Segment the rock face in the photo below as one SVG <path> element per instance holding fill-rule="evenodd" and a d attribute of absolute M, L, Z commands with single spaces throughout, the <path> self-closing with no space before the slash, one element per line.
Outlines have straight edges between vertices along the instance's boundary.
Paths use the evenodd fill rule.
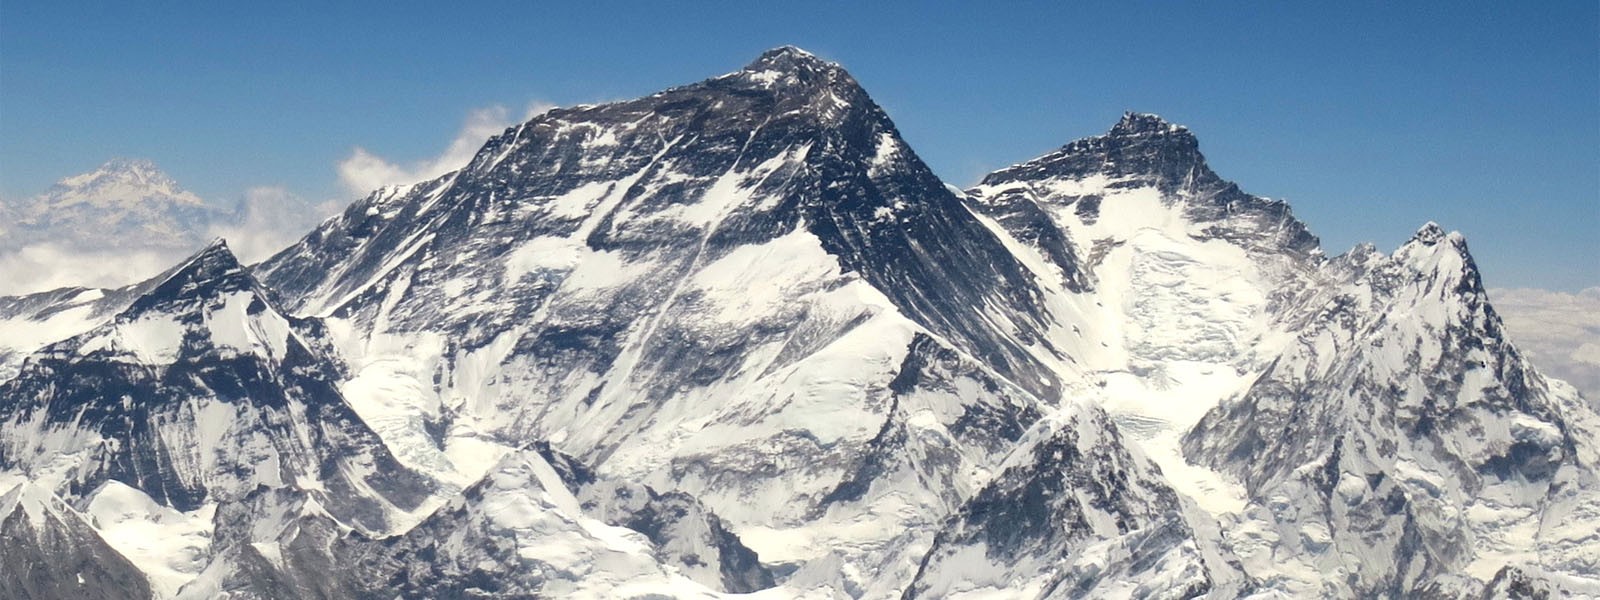
<path fill-rule="evenodd" d="M 147 598 L 151 596 L 149 584 L 139 569 L 105 543 L 91 525 L 79 514 L 47 490 L 29 483 L 22 483 L 0 497 L 0 564 L 7 576 L 0 578 L 0 596 L 22 600 L 42 600 L 64 598 L 102 599 Z"/>
<path fill-rule="evenodd" d="M 1298 539 L 1282 540 L 1294 553 L 1274 551 L 1275 561 L 1297 560 L 1314 569 L 1347 573 L 1343 580 L 1307 580 L 1307 587 L 1339 595 L 1456 595 L 1475 584 L 1459 578 L 1491 579 L 1508 561 L 1532 559 L 1534 565 L 1569 572 L 1593 572 L 1597 556 L 1583 524 L 1596 516 L 1593 420 L 1569 385 L 1553 385 L 1532 369 L 1504 336 L 1500 320 L 1489 305 L 1463 238 L 1430 223 L 1390 257 L 1362 249 L 1337 261 L 1351 279 L 1303 334 L 1241 397 L 1213 410 L 1184 439 L 1188 457 L 1238 478 L 1264 507 L 1246 514 L 1281 532 L 1296 532 Z"/>
<path fill-rule="evenodd" d="M 708 597 L 713 590 L 742 593 L 773 587 L 772 574 L 698 502 L 679 493 L 660 494 L 644 486 L 602 478 L 571 458 L 541 445 L 508 454 L 483 478 L 402 535 L 379 539 L 345 530 L 308 495 L 263 492 L 218 514 L 219 545 L 226 548 L 204 573 L 181 591 L 179 598 L 209 598 L 225 593 L 234 598 L 312 597 L 317 598 L 515 598 L 583 595 L 606 598 L 648 591 Z M 264 544 L 251 540 L 270 540 L 270 551 L 263 551 Z M 241 517 L 265 515 L 273 518 L 246 520 Z"/>
<path fill-rule="evenodd" d="M 192 511 L 209 502 L 240 497 L 260 485 L 312 487 L 337 517 L 373 531 L 386 531 L 397 512 L 417 508 L 432 490 L 427 479 L 403 467 L 342 399 L 336 387 L 342 371 L 329 353 L 320 323 L 285 316 L 270 303 L 256 283 L 219 240 L 163 276 L 110 321 L 87 332 L 50 345 L 30 356 L 14 379 L 0 385 L 0 438 L 4 442 L 0 465 L 21 471 L 33 480 L 63 486 L 68 497 L 84 496 L 107 480 L 121 481 L 180 511 Z"/>
<path fill-rule="evenodd" d="M 732 73 L 631 101 L 553 110 L 490 139 L 466 167 L 431 181 L 375 191 L 268 261 L 247 269 L 217 242 L 152 281 L 116 290 L 69 289 L 0 300 L 0 489 L 8 489 L 0 562 L 29 575 L 0 590 L 17 597 L 328 598 L 718 597 L 727 594 L 824 598 L 1556 597 L 1600 590 L 1599 418 L 1568 385 L 1541 376 L 1505 337 L 1462 238 L 1431 224 L 1391 255 L 1364 246 L 1330 259 L 1283 202 L 1253 196 L 1209 170 L 1193 133 L 1152 115 L 1129 113 L 1109 131 L 990 175 L 966 193 L 944 186 L 905 143 L 887 116 L 841 67 L 786 46 Z M 38 565 L 84 564 L 72 579 Z"/>
<path fill-rule="evenodd" d="M 1104 412 L 1092 406 L 1069 406 L 1027 436 L 996 477 L 963 505 L 936 538 L 903 598 L 946 598 L 962 593 L 996 593 L 1022 598 L 1136 597 L 1145 598 L 1195 598 L 1213 591 L 1213 582 L 1176 493 L 1166 485 L 1151 464 L 1132 453 Z"/>

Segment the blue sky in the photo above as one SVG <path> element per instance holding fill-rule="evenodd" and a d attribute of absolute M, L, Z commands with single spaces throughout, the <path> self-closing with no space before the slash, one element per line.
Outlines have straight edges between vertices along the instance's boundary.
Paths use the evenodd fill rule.
<path fill-rule="evenodd" d="M 567 104 L 629 98 L 736 69 L 768 47 L 793 43 L 846 66 L 890 113 L 919 154 L 952 184 L 971 185 L 983 174 L 1108 128 L 1127 109 L 1159 113 L 1194 130 L 1215 169 L 1253 193 L 1288 199 L 1334 254 L 1364 240 L 1392 249 L 1428 219 L 1466 233 L 1491 287 L 1528 286 L 1568 290 L 1600 285 L 1600 6 L 1594 1 L 1534 3 L 1004 3 L 699 3 L 687 10 L 670 3 L 383 3 L 282 7 L 269 3 L 87 3 L 8 0 L 0 4 L 0 198 L 26 197 L 116 155 L 151 158 L 188 188 L 217 203 L 233 202 L 254 186 L 279 186 L 309 200 L 350 199 L 337 169 L 357 148 L 404 166 L 442 153 L 474 111 L 499 105 L 513 119 L 532 103 Z"/>

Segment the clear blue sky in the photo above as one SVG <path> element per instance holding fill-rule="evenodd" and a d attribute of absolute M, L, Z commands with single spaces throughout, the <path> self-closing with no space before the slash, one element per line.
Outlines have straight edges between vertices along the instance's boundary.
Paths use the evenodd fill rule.
<path fill-rule="evenodd" d="M 1573 290 L 1600 282 L 1600 3 L 1195 3 L 987 3 L 924 5 L 881 3 L 694 3 L 701 8 L 678 10 L 673 3 L 381 3 L 286 7 L 267 2 L 95 2 L 5 0 L 0 6 L 0 198 L 26 197 L 113 156 L 150 157 L 188 188 L 218 203 L 238 198 L 251 185 L 280 185 L 310 199 L 340 196 L 334 166 L 358 145 L 393 161 L 420 160 L 440 153 L 472 108 L 543 101 L 567 104 L 633 97 L 736 69 L 768 47 L 793 43 L 845 65 L 886 108 L 919 153 L 949 182 L 967 186 L 989 170 L 1038 155 L 1075 138 L 1101 133 L 1127 109 L 1159 113 L 1194 129 L 1215 169 L 1253 193 L 1288 199 L 1334 254 L 1364 240 L 1392 249 L 1427 219 L 1466 233 L 1491 286 L 1529 286 Z"/>

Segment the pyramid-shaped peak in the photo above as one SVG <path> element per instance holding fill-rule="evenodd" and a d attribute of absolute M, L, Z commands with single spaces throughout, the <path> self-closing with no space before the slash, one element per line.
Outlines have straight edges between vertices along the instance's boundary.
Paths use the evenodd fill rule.
<path fill-rule="evenodd" d="M 148 159 L 138 158 L 116 157 L 107 161 L 92 171 L 68 177 L 57 182 L 57 188 L 75 188 L 97 183 L 116 181 L 155 187 L 168 187 L 175 186 L 174 181 L 152 161 Z"/>
<path fill-rule="evenodd" d="M 216 237 L 182 263 L 174 275 L 185 273 L 205 274 L 210 276 L 221 275 L 236 272 L 242 272 L 243 268 L 229 247 L 225 239 L 221 237 Z"/>
<path fill-rule="evenodd" d="M 785 45 L 765 51 L 744 69 L 748 71 L 756 71 L 773 70 L 791 72 L 796 70 L 817 71 L 841 68 L 836 64 L 822 59 L 814 54 L 795 46 Z"/>
<path fill-rule="evenodd" d="M 150 160 L 133 158 L 113 158 L 94 170 L 60 179 L 48 191 L 33 198 L 30 202 L 32 211 L 44 216 L 56 209 L 85 204 L 102 207 L 156 202 L 191 208 L 203 208 L 204 200 L 184 189 Z"/>
<path fill-rule="evenodd" d="M 176 301 L 208 297 L 223 293 L 256 289 L 258 285 L 230 249 L 224 239 L 219 237 L 214 239 L 204 247 L 172 269 L 152 280 L 155 284 L 130 306 L 129 312 L 136 312 Z"/>
<path fill-rule="evenodd" d="M 1448 233 L 1439 225 L 1435 222 L 1429 221 L 1419 228 L 1410 240 L 1426 245 L 1433 245 L 1444 239 Z"/>

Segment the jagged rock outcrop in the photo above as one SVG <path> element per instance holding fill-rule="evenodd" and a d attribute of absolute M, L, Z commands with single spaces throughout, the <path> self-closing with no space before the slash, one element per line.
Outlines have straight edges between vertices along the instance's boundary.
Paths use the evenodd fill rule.
<path fill-rule="evenodd" d="M 0 468 L 18 470 L 34 481 L 78 498 L 112 479 L 126 483 L 161 503 L 188 512 L 207 503 L 239 497 L 259 486 L 314 486 L 332 512 L 348 522 L 375 531 L 387 530 L 398 513 L 419 507 L 432 491 L 432 481 L 400 465 L 339 395 L 340 363 L 332 356 L 320 322 L 284 316 L 219 240 L 163 276 L 110 321 L 84 333 L 47 346 L 27 358 L 16 377 L 0 386 Z"/>

